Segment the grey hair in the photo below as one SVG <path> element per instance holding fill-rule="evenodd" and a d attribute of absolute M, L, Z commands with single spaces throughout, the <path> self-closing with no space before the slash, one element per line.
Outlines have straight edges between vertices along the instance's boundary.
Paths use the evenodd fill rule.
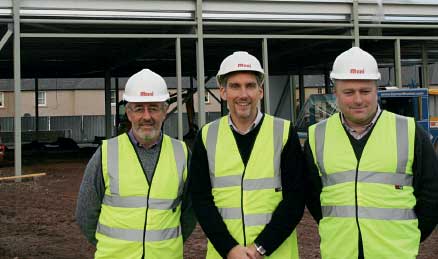
<path fill-rule="evenodd" d="M 167 112 L 167 110 L 169 106 L 169 105 L 168 101 L 163 101 L 165 102 L 160 102 L 161 106 L 160 104 L 160 109 L 165 112 Z M 125 107 L 130 109 L 132 108 L 131 105 L 135 105 L 135 102 L 127 102 L 125 105 Z"/>

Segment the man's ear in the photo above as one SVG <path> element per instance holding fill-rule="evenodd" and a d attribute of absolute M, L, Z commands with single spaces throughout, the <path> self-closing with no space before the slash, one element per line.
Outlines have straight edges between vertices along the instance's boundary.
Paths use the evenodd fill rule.
<path fill-rule="evenodd" d="M 220 95 L 222 100 L 226 101 L 227 100 L 226 97 L 227 99 L 226 91 L 225 87 L 221 86 L 220 85 L 219 91 L 220 89 Z"/>
<path fill-rule="evenodd" d="M 261 85 L 260 90 L 260 96 L 259 100 L 262 100 L 264 96 L 264 85 Z"/>

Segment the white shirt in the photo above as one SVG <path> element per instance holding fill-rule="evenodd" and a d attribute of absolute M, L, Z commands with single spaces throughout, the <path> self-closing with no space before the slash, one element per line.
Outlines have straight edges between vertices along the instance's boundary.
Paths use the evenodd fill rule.
<path fill-rule="evenodd" d="M 258 109 L 257 115 L 254 121 L 250 127 L 244 132 L 240 131 L 235 125 L 232 120 L 230 115 L 228 115 L 228 122 L 230 126 L 233 130 L 242 135 L 246 135 L 247 134 L 255 128 L 260 122 L 263 116 L 263 114 Z"/>

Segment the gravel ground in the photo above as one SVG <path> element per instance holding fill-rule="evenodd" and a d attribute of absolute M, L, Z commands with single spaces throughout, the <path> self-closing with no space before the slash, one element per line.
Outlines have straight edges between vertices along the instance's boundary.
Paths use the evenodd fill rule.
<path fill-rule="evenodd" d="M 46 258 L 93 258 L 94 247 L 88 244 L 80 232 L 74 220 L 74 211 L 76 204 L 76 197 L 86 163 L 85 160 L 60 161 L 46 161 L 23 167 L 23 174 L 40 173 L 46 172 L 46 176 L 32 178 L 18 183 L 11 181 L 0 181 L 0 258 L 26 259 L 35 258 L 41 259 Z M 307 212 L 298 227 L 300 254 L 302 259 L 320 258 L 316 225 Z M 198 225 L 194 232 L 185 245 L 185 258 L 197 259 L 205 257 L 206 238 Z M 438 231 L 435 231 L 432 236 L 421 245 L 419 258 L 424 259 L 438 258 Z M 10 176 L 14 174 L 14 167 L 0 167 L 0 176 Z"/>

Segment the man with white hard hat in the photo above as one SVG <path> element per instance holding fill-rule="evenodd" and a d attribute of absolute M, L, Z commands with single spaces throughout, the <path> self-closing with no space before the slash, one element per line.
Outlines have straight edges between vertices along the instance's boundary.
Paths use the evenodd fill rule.
<path fill-rule="evenodd" d="M 183 142 L 171 138 L 162 132 L 162 126 L 167 114 L 169 94 L 164 78 L 148 69 L 144 69 L 128 78 L 123 98 L 127 102 L 126 109 L 127 116 L 132 125 L 131 130 L 116 137 L 104 141 L 87 165 L 79 192 L 76 213 L 77 222 L 87 239 L 96 246 L 95 258 L 183 258 L 183 241 L 193 230 L 195 223 L 194 216 L 189 209 L 186 188 L 188 180 L 187 169 L 189 151 Z"/>
<path fill-rule="evenodd" d="M 229 114 L 204 126 L 199 133 L 195 141 L 190 167 L 192 180 L 189 188 L 197 218 L 208 239 L 207 258 L 251 258 L 251 259 L 264 257 L 286 259 L 298 258 L 297 238 L 295 228 L 302 216 L 304 207 L 303 185 L 304 177 L 304 159 L 297 134 L 290 122 L 261 112 L 258 108 L 263 95 L 264 72 L 258 60 L 246 52 L 239 51 L 234 53 L 223 60 L 217 75 L 221 98 L 227 102 Z"/>
<path fill-rule="evenodd" d="M 398 115 L 379 108 L 377 93 L 377 80 L 381 79 L 376 60 L 368 53 L 357 47 L 353 47 L 339 55 L 334 62 L 331 77 L 335 86 L 334 91 L 340 112 L 333 115 L 329 118 L 309 127 L 308 138 L 304 146 L 309 174 L 309 191 L 307 207 L 319 225 L 321 257 L 341 259 L 364 258 L 378 259 L 393 258 L 416 258 L 420 242 L 426 239 L 434 229 L 438 220 L 438 162 L 427 133 L 412 118 Z"/>

